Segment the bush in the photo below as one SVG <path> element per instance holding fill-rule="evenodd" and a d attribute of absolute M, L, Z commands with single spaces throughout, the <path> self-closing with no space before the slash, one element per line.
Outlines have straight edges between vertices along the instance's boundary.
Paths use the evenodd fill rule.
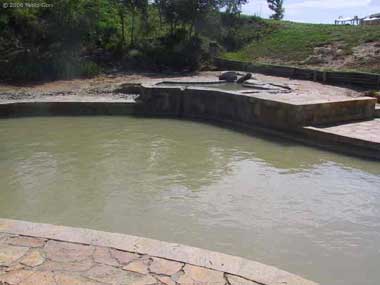
<path fill-rule="evenodd" d="M 40 54 L 33 52 L 24 52 L 15 56 L 0 65 L 0 69 L 8 71 L 0 74 L 0 79 L 8 81 L 27 81 L 44 80 L 71 79 L 77 77 L 84 77 L 95 76 L 101 72 L 101 68 L 95 63 L 88 60 L 82 59 L 78 56 L 72 55 L 66 53 L 46 54 Z"/>
<path fill-rule="evenodd" d="M 132 68 L 153 70 L 160 71 L 166 70 L 179 71 L 192 71 L 198 69 L 207 52 L 202 47 L 202 40 L 198 37 L 185 38 L 185 35 L 180 32 L 173 35 L 160 38 L 144 41 L 139 47 L 128 52 L 128 56 L 125 60 L 127 66 Z"/>
<path fill-rule="evenodd" d="M 96 63 L 91 61 L 87 61 L 83 60 L 80 64 L 80 76 L 85 77 L 92 77 L 98 75 L 102 72 L 102 68 L 97 64 Z"/>

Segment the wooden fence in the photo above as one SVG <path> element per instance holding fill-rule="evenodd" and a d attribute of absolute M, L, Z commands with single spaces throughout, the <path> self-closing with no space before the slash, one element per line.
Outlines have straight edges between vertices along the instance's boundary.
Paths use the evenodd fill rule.
<path fill-rule="evenodd" d="M 227 70 L 237 70 L 275 76 L 285 77 L 297 79 L 318 81 L 333 84 L 341 84 L 356 85 L 369 88 L 380 88 L 380 74 L 353 72 L 322 71 L 309 69 L 286 66 L 263 64 L 258 64 L 247 62 L 233 61 L 220 58 L 214 58 L 215 65 L 220 69 Z"/>

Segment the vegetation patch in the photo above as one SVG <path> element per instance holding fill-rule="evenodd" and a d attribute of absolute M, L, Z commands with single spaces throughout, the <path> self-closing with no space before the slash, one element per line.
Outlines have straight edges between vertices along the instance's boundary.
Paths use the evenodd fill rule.
<path fill-rule="evenodd" d="M 305 24 L 280 21 L 283 15 L 282 0 L 270 1 L 274 19 L 266 20 L 258 17 L 241 15 L 240 8 L 248 0 L 214 0 L 210 1 L 196 0 L 96 0 L 50 0 L 49 5 L 36 8 L 18 8 L 0 9 L 0 80 L 13 81 L 46 80 L 64 79 L 93 76 L 107 70 L 146 70 L 156 72 L 176 71 L 183 72 L 209 68 L 212 62 L 211 46 L 228 59 L 263 63 L 314 67 L 326 69 L 336 69 L 380 72 L 380 30 L 375 26 L 345 26 Z M 13 0 L 14 3 L 22 4 L 22 0 Z"/>
<path fill-rule="evenodd" d="M 189 71 L 198 69 L 209 62 L 208 46 L 214 39 L 222 45 L 226 44 L 228 51 L 243 47 L 242 42 L 252 40 L 255 36 L 247 32 L 247 28 L 239 29 L 239 15 L 241 5 L 247 2 L 246 0 L 215 0 L 209 1 L 177 0 L 157 0 L 153 1 L 143 0 L 51 0 L 47 6 L 34 8 L 24 7 L 21 0 L 13 0 L 15 7 L 0 9 L 0 80 L 20 81 L 27 80 L 52 80 L 95 75 L 103 70 L 112 69 L 125 69 L 157 71 Z M 209 33 L 212 30 L 224 32 Z"/>
<path fill-rule="evenodd" d="M 264 20 L 268 26 L 275 27 L 267 33 L 263 34 L 259 40 L 252 41 L 243 48 L 232 52 L 227 52 L 222 55 L 227 59 L 245 61 L 278 64 L 305 65 L 318 68 L 355 70 L 375 72 L 380 72 L 380 52 L 361 56 L 354 51 L 360 47 L 369 43 L 375 44 L 380 43 L 380 29 L 376 26 L 348 26 L 334 25 L 297 23 L 284 21 Z M 318 48 L 323 52 L 321 48 L 332 49 L 332 59 L 325 62 L 307 62 L 309 56 L 318 55 Z"/>

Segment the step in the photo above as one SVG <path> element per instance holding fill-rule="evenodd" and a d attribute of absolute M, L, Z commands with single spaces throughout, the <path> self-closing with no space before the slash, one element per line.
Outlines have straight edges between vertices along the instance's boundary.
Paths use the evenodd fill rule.
<path fill-rule="evenodd" d="M 380 118 L 380 104 L 377 104 L 375 108 L 375 116 L 376 118 Z"/>

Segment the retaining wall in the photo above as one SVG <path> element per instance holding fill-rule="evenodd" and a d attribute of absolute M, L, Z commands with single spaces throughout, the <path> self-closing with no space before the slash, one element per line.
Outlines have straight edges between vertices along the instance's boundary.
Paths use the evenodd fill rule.
<path fill-rule="evenodd" d="M 104 102 L 80 102 L 82 101 L 68 102 L 63 101 L 57 102 L 51 102 L 26 101 L 24 102 L 20 102 L 4 103 L 0 104 L 0 117 L 38 116 L 64 116 L 68 115 L 72 116 L 95 115 L 124 115 L 133 114 L 135 103 L 119 102 L 114 102 L 110 101 Z"/>
<path fill-rule="evenodd" d="M 377 142 L 368 141 L 371 146 L 356 143 L 356 139 L 347 142 L 347 146 L 341 145 L 339 135 L 326 136 L 322 137 L 314 131 L 305 131 L 304 126 L 317 126 L 323 124 L 332 124 L 347 121 L 372 119 L 374 116 L 376 99 L 368 98 L 349 99 L 340 101 L 319 103 L 301 104 L 294 104 L 232 92 L 223 91 L 210 88 L 199 88 L 191 87 L 187 88 L 154 86 L 141 86 L 139 90 L 140 96 L 136 102 L 107 100 L 103 101 L 61 101 L 57 102 L 53 101 L 46 102 L 42 101 L 19 101 L 0 103 L 0 117 L 46 116 L 126 115 L 183 118 L 206 120 L 217 122 L 246 131 L 257 130 L 262 132 L 295 140 L 308 144 L 336 150 L 341 152 L 373 158 L 380 158 Z"/>
<path fill-rule="evenodd" d="M 292 104 L 271 99 L 255 97 L 234 92 L 229 92 L 210 88 L 196 87 L 181 88 L 177 87 L 151 86 L 141 86 L 139 91 L 141 95 L 137 103 L 125 101 L 74 101 L 47 102 L 41 101 L 25 101 L 0 104 L 0 117 L 32 116 L 99 115 L 135 115 L 181 117 L 203 119 L 224 122 L 232 122 L 236 124 L 254 124 L 284 130 L 296 129 L 303 126 L 314 126 L 356 120 L 372 119 L 374 116 L 376 99 L 366 98 L 350 99 L 332 102 L 301 104 Z"/>
<path fill-rule="evenodd" d="M 214 59 L 215 64 L 219 69 L 226 70 L 237 70 L 263 74 L 268 75 L 292 78 L 297 79 L 318 81 L 333 84 L 341 84 L 356 85 L 369 88 L 373 88 L 380 89 L 380 75 L 378 74 L 355 72 L 346 72 L 324 71 L 285 66 L 262 64 L 256 64 L 248 62 L 233 61 L 219 58 Z"/>
<path fill-rule="evenodd" d="M 217 90 L 209 88 L 201 88 L 191 87 L 183 89 L 176 87 L 158 87 L 160 86 L 146 87 L 142 86 L 140 99 L 143 103 L 138 107 L 137 114 L 195 118 L 226 122 L 232 122 L 236 124 L 256 124 L 277 129 L 286 130 L 292 130 L 297 129 L 303 126 L 328 124 L 356 120 L 372 119 L 374 114 L 376 99 L 364 98 L 350 99 L 332 102 L 301 104 L 292 104 L 279 101 L 245 95 L 237 93 Z"/>

